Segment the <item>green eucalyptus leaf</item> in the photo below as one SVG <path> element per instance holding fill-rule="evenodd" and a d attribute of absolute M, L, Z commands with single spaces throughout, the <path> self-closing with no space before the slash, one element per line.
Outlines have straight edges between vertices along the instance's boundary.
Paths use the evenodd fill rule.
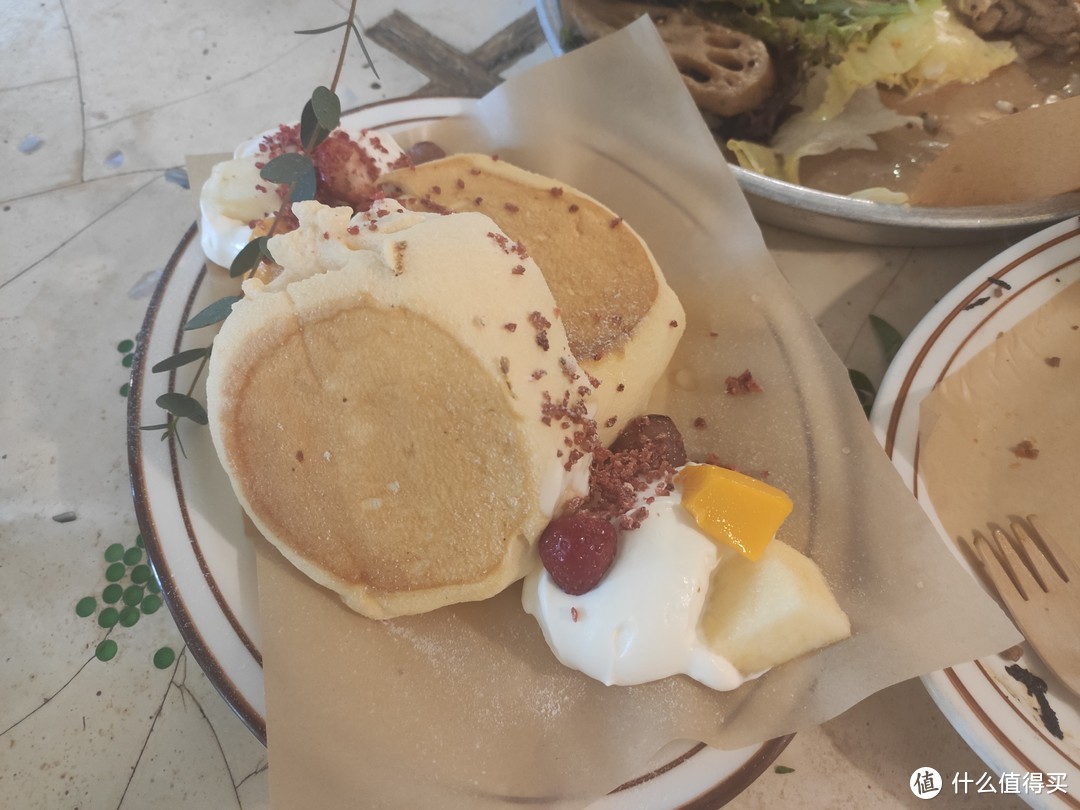
<path fill-rule="evenodd" d="M 171 392 L 160 395 L 156 400 L 156 404 L 164 410 L 179 418 L 186 418 L 201 425 L 206 425 L 208 421 L 207 413 L 203 405 L 197 400 L 189 395 L 178 392 Z"/>
<path fill-rule="evenodd" d="M 376 66 L 368 51 L 364 40 L 358 27 L 351 19 L 349 22 L 350 27 L 354 33 L 356 38 L 365 58 L 370 66 L 376 79 L 380 79 Z"/>
<path fill-rule="evenodd" d="M 230 265 L 229 272 L 231 277 L 236 277 L 244 275 L 256 269 L 261 261 L 265 259 L 272 262 L 273 258 L 268 247 L 269 237 L 264 235 L 250 241 L 244 246 Z"/>
<path fill-rule="evenodd" d="M 202 328 L 225 320 L 231 312 L 232 305 L 241 299 L 239 294 L 222 298 L 210 304 L 190 319 L 183 327 L 184 331 Z"/>
<path fill-rule="evenodd" d="M 876 388 L 871 380 L 865 373 L 852 369 L 848 369 L 849 377 L 866 415 L 869 416 L 872 407 L 876 396 Z"/>
<path fill-rule="evenodd" d="M 219 298 L 210 305 L 194 315 L 192 319 L 183 325 L 185 330 L 198 329 L 223 321 L 228 318 L 229 314 L 232 310 L 232 305 L 244 297 L 240 295 L 228 295 L 224 298 Z"/>
<path fill-rule="evenodd" d="M 290 202 L 296 202 L 314 199 L 317 191 L 317 178 L 313 163 L 310 164 L 308 172 L 297 179 L 292 186 L 290 194 Z"/>
<path fill-rule="evenodd" d="M 294 202 L 313 199 L 316 191 L 316 175 L 314 165 L 310 156 L 300 153 L 285 153 L 274 158 L 265 165 L 260 173 L 263 178 L 281 184 L 286 184 L 290 186 L 290 200 Z"/>
<path fill-rule="evenodd" d="M 250 272 L 256 268 L 261 260 L 262 256 L 262 251 L 258 239 L 250 241 L 244 246 L 231 263 L 229 269 L 229 273 L 230 277 L 237 277 L 242 276 Z"/>
<path fill-rule="evenodd" d="M 206 357 L 210 354 L 210 347 L 201 347 L 182 351 L 163 360 L 154 365 L 151 370 L 154 374 L 178 368 Z"/>
<path fill-rule="evenodd" d="M 903 337 L 894 327 L 880 317 L 871 314 L 869 318 L 872 328 L 885 354 L 886 361 L 890 363 L 903 343 Z"/>
<path fill-rule="evenodd" d="M 300 139 L 306 152 L 312 153 L 325 138 L 327 134 L 320 126 L 310 99 L 305 105 L 302 112 L 300 122 Z"/>
<path fill-rule="evenodd" d="M 313 170 L 312 159 L 307 155 L 296 152 L 287 152 L 273 158 L 264 165 L 260 172 L 261 177 L 272 182 L 291 185 L 305 174 Z"/>
<path fill-rule="evenodd" d="M 341 106 L 338 96 L 326 86 L 317 86 L 313 92 L 310 102 L 319 125 L 325 131 L 330 132 L 337 128 L 340 122 Z"/>

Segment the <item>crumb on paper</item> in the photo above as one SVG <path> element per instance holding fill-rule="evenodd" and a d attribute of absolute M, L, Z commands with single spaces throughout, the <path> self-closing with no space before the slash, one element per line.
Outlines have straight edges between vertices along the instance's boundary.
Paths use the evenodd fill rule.
<path fill-rule="evenodd" d="M 1034 442 L 1030 439 L 1026 439 L 1009 448 L 1012 453 L 1018 458 L 1023 459 L 1036 459 L 1039 455 L 1039 450 L 1035 446 Z"/>
<path fill-rule="evenodd" d="M 726 393 L 730 395 L 739 395 L 753 393 L 759 393 L 763 390 L 758 382 L 755 380 L 751 371 L 747 369 L 737 376 L 728 376 L 725 381 Z"/>

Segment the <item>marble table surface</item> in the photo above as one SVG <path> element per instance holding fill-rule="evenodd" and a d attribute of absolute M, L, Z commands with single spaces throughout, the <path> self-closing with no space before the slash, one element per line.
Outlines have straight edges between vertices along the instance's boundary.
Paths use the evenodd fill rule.
<path fill-rule="evenodd" d="M 223 701 L 190 654 L 148 575 L 131 498 L 125 445 L 126 385 L 133 344 L 155 281 L 194 217 L 182 167 L 185 155 L 222 151 L 279 119 L 281 98 L 303 98 L 333 70 L 340 39 L 294 33 L 344 20 L 347 5 L 329 0 L 138 2 L 11 0 L 0 24 L 0 243 L 4 260 L 0 276 L 0 676 L 0 805 L 12 808 L 261 808 L 269 805 L 267 752 Z M 798 734 L 772 767 L 730 804 L 737 808 L 906 807 L 919 804 L 907 786 L 914 768 L 930 764 L 942 773 L 983 773 L 986 768 L 945 720 L 916 679 L 887 689 L 812 732 Z M 349 49 L 340 91 L 345 107 L 409 95 L 472 95 L 551 57 L 530 0 L 362 0 L 358 13 L 379 75 L 374 77 L 358 48 Z M 947 290 L 1007 245 L 1002 239 L 949 248 L 874 247 L 836 242 L 764 226 L 765 240 L 785 276 L 847 366 L 879 382 L 888 362 L 868 320 L 876 314 L 905 335 Z M 1017 797 L 955 796 L 952 803 L 991 808 L 1018 806 Z M 102 615 L 113 596 L 114 615 Z"/>

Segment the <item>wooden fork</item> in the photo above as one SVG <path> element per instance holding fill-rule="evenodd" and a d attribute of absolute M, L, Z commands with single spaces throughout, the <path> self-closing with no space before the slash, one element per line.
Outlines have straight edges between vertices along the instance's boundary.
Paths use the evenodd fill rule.
<path fill-rule="evenodd" d="M 1071 691 L 1080 696 L 1080 568 L 1037 523 L 1034 514 L 1026 518 L 1027 527 L 1020 522 L 1011 522 L 1010 534 L 990 523 L 991 540 L 978 531 L 974 532 L 971 544 L 987 575 L 1032 649 Z"/>

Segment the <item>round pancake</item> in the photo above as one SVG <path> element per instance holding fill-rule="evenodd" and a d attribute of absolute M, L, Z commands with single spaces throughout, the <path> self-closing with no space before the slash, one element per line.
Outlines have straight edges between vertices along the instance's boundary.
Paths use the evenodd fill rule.
<path fill-rule="evenodd" d="M 372 619 L 424 612 L 449 604 L 492 597 L 537 565 L 535 542 L 557 506 L 587 474 L 588 458 L 569 460 L 574 426 L 550 419 L 544 403 L 588 395 L 588 386 L 569 388 L 573 361 L 541 274 L 529 261 L 530 279 L 512 273 L 518 259 L 504 253 L 491 220 L 472 213 L 453 218 L 412 213 L 375 215 L 359 229 L 341 209 L 298 203 L 302 227 L 281 238 L 274 255 L 291 257 L 293 265 L 269 285 L 251 281 L 215 341 L 207 384 L 207 404 L 214 444 L 242 505 L 261 532 L 310 578 L 337 591 L 349 606 Z M 551 316 L 541 342 L 525 323 L 531 311 Z M 508 330 L 512 316 L 523 328 Z"/>

